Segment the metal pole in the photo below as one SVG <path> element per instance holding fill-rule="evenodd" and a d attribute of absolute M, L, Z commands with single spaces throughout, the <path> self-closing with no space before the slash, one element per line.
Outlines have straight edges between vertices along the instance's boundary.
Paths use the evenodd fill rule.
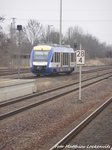
<path fill-rule="evenodd" d="M 18 43 L 19 47 L 18 54 L 18 79 L 20 79 L 20 33 L 21 31 L 19 29 L 19 39 Z"/>
<path fill-rule="evenodd" d="M 62 0 L 60 0 L 60 32 L 59 43 L 61 46 L 62 42 Z"/>
<path fill-rule="evenodd" d="M 20 62 L 21 55 L 20 57 L 21 53 L 21 46 L 20 48 L 21 44 L 21 37 L 22 25 L 17 25 L 17 29 L 19 32 L 19 38 L 18 43 L 19 47 L 18 54 L 18 80 L 20 77 L 20 66 L 21 60 Z"/>
<path fill-rule="evenodd" d="M 79 69 L 79 100 L 81 100 L 81 72 L 82 66 L 80 64 Z"/>
<path fill-rule="evenodd" d="M 81 74 L 82 66 L 80 64 L 79 69 L 79 100 L 81 100 Z M 80 51 L 82 48 L 80 43 L 80 45 Z"/>
<path fill-rule="evenodd" d="M 74 51 L 74 72 L 75 72 L 77 67 L 76 60 L 76 51 Z"/>
<path fill-rule="evenodd" d="M 48 25 L 48 43 L 52 42 L 51 41 L 50 38 L 51 28 L 53 25 Z"/>
<path fill-rule="evenodd" d="M 50 30 L 50 25 L 48 25 L 48 43 L 51 43 L 49 42 Z"/>

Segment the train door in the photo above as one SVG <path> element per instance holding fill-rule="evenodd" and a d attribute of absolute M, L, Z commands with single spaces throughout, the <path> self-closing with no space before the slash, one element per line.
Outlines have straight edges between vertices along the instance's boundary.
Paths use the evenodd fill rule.
<path fill-rule="evenodd" d="M 75 65 L 75 53 L 70 53 L 70 67 L 74 67 Z"/>
<path fill-rule="evenodd" d="M 60 58 L 61 56 L 61 68 L 63 65 L 63 53 L 61 51 L 60 55 L 61 53 Z"/>
<path fill-rule="evenodd" d="M 70 54 L 68 53 L 61 53 L 61 66 L 64 67 L 69 67 L 70 65 Z"/>
<path fill-rule="evenodd" d="M 68 53 L 68 67 L 70 67 L 70 53 Z"/>

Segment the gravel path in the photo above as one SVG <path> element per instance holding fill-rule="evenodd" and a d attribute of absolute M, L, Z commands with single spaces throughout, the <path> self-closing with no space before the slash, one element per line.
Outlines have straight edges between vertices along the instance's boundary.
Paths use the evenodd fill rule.
<path fill-rule="evenodd" d="M 99 105 L 101 103 L 111 96 L 112 96 L 112 78 L 110 78 L 99 84 L 101 85 L 97 84 L 86 89 L 82 90 L 82 99 L 83 103 L 79 103 L 78 100 L 78 92 L 71 94 L 69 94 L 65 97 L 57 99 L 57 101 L 53 101 L 38 107 L 29 110 L 23 113 L 17 115 L 8 119 L 1 121 L 0 126 L 0 149 L 3 150 L 46 150 L 54 144 L 70 129 L 72 125 L 76 124 L 77 120 L 79 119 L 86 113 L 93 109 L 93 106 Z M 65 80 L 64 77 L 63 80 Z"/>

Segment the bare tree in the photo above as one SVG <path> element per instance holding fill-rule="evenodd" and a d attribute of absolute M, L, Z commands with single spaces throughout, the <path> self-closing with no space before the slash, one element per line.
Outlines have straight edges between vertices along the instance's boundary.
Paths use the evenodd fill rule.
<path fill-rule="evenodd" d="M 4 21 L 6 19 L 2 16 L 0 16 L 0 21 Z"/>
<path fill-rule="evenodd" d="M 65 44 L 68 44 L 72 46 L 70 47 L 74 47 L 74 42 L 77 41 L 79 43 L 81 43 L 83 34 L 83 30 L 79 27 L 78 26 L 74 27 L 69 27 L 66 33 L 65 38 Z"/>
<path fill-rule="evenodd" d="M 51 30 L 47 27 L 45 31 L 46 31 L 45 34 L 44 39 L 44 43 L 49 43 L 47 44 L 51 43 L 49 44 L 54 43 L 58 44 L 59 42 L 59 32 L 55 31 L 54 28 Z"/>
<path fill-rule="evenodd" d="M 105 57 L 105 53 L 108 47 L 107 47 L 105 43 L 100 43 L 98 39 L 90 34 L 86 33 L 88 34 L 84 34 L 84 33 L 80 27 L 70 27 L 70 29 L 69 27 L 65 37 L 65 42 L 66 44 L 70 44 L 72 48 L 73 47 L 74 49 L 74 41 L 76 40 L 78 43 L 79 46 L 79 43 L 81 43 L 83 47 L 83 49 L 87 50 L 86 51 L 86 55 L 88 58 Z M 76 47 L 78 48 L 80 47 Z"/>
<path fill-rule="evenodd" d="M 33 45 L 37 44 L 42 40 L 44 32 L 43 26 L 37 21 L 35 20 L 29 20 L 28 24 L 27 25 L 23 30 L 24 33 L 28 41 Z"/>
<path fill-rule="evenodd" d="M 0 16 L 0 23 L 4 23 L 2 22 L 6 19 L 4 17 Z M 0 24 L 0 34 L 2 34 L 2 26 Z"/>

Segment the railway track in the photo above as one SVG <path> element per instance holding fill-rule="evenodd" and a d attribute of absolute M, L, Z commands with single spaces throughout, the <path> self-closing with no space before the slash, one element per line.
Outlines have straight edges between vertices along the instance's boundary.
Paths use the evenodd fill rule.
<path fill-rule="evenodd" d="M 18 70 L 16 69 L 0 69 L 0 76 L 4 76 L 17 74 L 18 72 Z M 29 73 L 30 72 L 29 69 L 25 68 L 21 68 L 20 74 L 21 73 Z"/>
<path fill-rule="evenodd" d="M 26 96 L 9 101 L 7 101 L 0 103 L 0 120 L 2 120 L 14 115 L 20 113 L 24 111 L 32 108 L 46 103 L 50 101 L 65 95 L 73 92 L 78 90 L 79 88 L 78 82 L 74 83 L 73 83 L 62 86 L 45 91 L 40 93 L 36 93 Z M 112 77 L 112 72 L 111 72 L 109 73 L 108 73 L 87 79 L 83 80 L 82 83 L 82 88 L 84 88 L 100 82 L 110 77 Z"/>
<path fill-rule="evenodd" d="M 66 150 L 66 145 L 70 143 L 70 141 L 71 141 L 79 134 L 80 134 L 81 131 L 93 120 L 107 107 L 111 102 L 112 104 L 112 97 L 110 98 L 99 107 L 86 118 L 75 127 L 67 134 L 57 143 L 53 146 L 51 146 L 53 147 L 49 149 L 52 150 L 63 149 L 65 148 Z"/>
<path fill-rule="evenodd" d="M 16 69 L 11 70 L 9 69 L 0 69 L 0 77 L 5 77 L 6 79 L 6 77 L 15 79 L 18 78 L 18 70 Z M 35 76 L 31 73 L 29 69 L 23 69 L 25 68 L 21 69 L 20 76 L 19 78 L 22 79 L 31 79 L 37 77 Z M 112 69 L 112 67 L 110 66 L 101 66 L 103 67 L 93 68 L 88 70 L 84 70 L 83 69 L 82 74 L 95 72 L 100 71 L 111 69 Z M 75 74 L 78 74 L 78 72 L 75 72 Z M 84 68 L 89 68 L 85 66 Z M 38 78 L 42 77 L 44 76 L 40 76 Z"/>

